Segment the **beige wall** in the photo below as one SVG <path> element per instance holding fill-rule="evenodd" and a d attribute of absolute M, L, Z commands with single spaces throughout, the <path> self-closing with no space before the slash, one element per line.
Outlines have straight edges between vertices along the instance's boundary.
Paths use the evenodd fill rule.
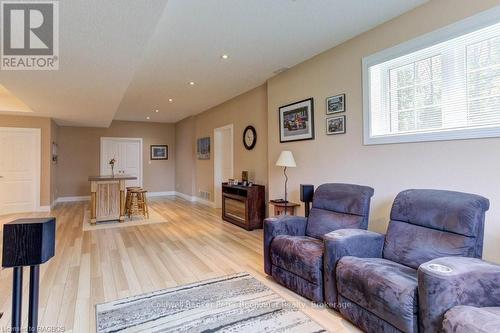
<path fill-rule="evenodd" d="M 23 116 L 12 116 L 0 115 L 0 127 L 36 128 L 41 128 L 41 167 L 40 202 L 40 206 L 46 206 L 51 204 L 51 178 L 52 174 L 51 157 L 51 139 L 52 135 L 51 133 L 52 127 L 50 118 Z"/>
<path fill-rule="evenodd" d="M 399 191 L 410 188 L 432 188 L 456 190 L 477 193 L 488 197 L 491 201 L 491 208 L 487 215 L 485 247 L 485 258 L 500 263 L 500 143 L 500 139 L 490 139 L 421 143 L 366 146 L 362 145 L 362 109 L 361 58 L 449 24 L 498 4 L 498 1 L 441 0 L 430 2 L 412 11 L 305 62 L 268 81 L 269 177 L 270 197 L 282 197 L 283 185 L 282 170 L 274 165 L 281 150 L 288 149 L 293 151 L 298 167 L 289 170 L 289 186 L 292 200 L 298 202 L 300 183 L 350 182 L 369 185 L 375 188 L 369 229 L 381 232 L 386 231 L 391 203 Z M 278 130 L 278 106 L 313 96 L 315 104 L 315 140 L 280 144 Z M 346 92 L 347 110 L 347 134 L 332 136 L 325 135 L 325 97 Z"/>
<path fill-rule="evenodd" d="M 69 127 L 59 127 L 58 135 L 59 155 L 59 162 L 57 166 L 57 179 L 56 184 L 59 197 L 72 196 L 85 196 L 90 194 L 89 184 L 87 180 L 90 175 L 99 175 L 100 137 L 126 137 L 143 138 L 143 187 L 150 192 L 174 191 L 175 177 L 175 133 L 174 124 L 118 121 L 113 121 L 109 128 Z M 167 144 L 169 151 L 169 160 L 150 161 L 150 148 L 151 144 Z"/>
<path fill-rule="evenodd" d="M 175 171 L 176 191 L 191 196 L 195 194 L 196 177 L 195 142 L 195 117 L 189 117 L 175 124 L 175 139 L 176 145 L 175 154 Z"/>
<path fill-rule="evenodd" d="M 214 182 L 213 138 L 215 129 L 226 125 L 233 124 L 234 142 L 234 177 L 240 179 L 242 170 L 249 171 L 249 175 L 256 183 L 267 185 L 267 97 L 266 84 L 258 87 L 193 117 L 184 120 L 176 124 L 178 148 L 183 144 L 183 161 L 178 161 L 178 165 L 186 170 L 177 170 L 177 190 L 182 192 L 194 189 L 192 195 L 199 196 L 199 191 L 207 191 L 211 193 L 211 200 L 213 202 Z M 197 160 L 194 154 L 194 178 L 188 176 L 192 171 L 184 160 L 188 161 L 190 149 L 195 152 L 196 139 L 209 136 L 211 139 L 211 160 Z M 254 149 L 249 151 L 243 146 L 243 131 L 247 125 L 253 125 L 257 132 L 257 143 Z M 186 143 L 191 139 L 191 147 Z M 194 184 L 190 184 L 189 180 L 194 180 Z"/>

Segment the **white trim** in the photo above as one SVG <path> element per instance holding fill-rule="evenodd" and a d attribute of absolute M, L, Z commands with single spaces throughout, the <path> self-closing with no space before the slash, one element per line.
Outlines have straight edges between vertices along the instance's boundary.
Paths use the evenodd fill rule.
<path fill-rule="evenodd" d="M 224 126 L 220 127 L 214 129 L 214 142 L 213 146 L 214 154 L 214 165 L 213 163 L 214 171 L 214 196 L 213 207 L 217 207 L 218 203 L 216 197 L 220 197 L 216 190 L 221 185 L 222 181 L 220 173 L 220 168 L 218 171 L 217 165 L 220 161 L 218 160 L 219 156 L 218 151 L 218 146 L 217 144 L 219 139 L 220 132 L 224 131 L 229 129 L 231 138 L 230 142 L 231 162 L 231 169 L 230 174 L 232 179 L 234 176 L 234 124 L 229 124 Z M 200 200 L 207 201 L 202 199 Z M 222 202 L 219 204 L 222 205 Z"/>
<path fill-rule="evenodd" d="M 210 201 L 197 197 L 195 197 L 195 202 L 208 206 L 212 208 L 215 208 L 215 202 Z"/>
<path fill-rule="evenodd" d="M 215 208 L 215 203 L 211 201 L 205 200 L 201 198 L 195 196 L 191 196 L 180 192 L 174 192 L 176 197 L 177 196 L 191 202 L 197 202 L 204 205 L 214 208 Z"/>
<path fill-rule="evenodd" d="M 52 208 L 52 206 L 48 205 L 44 206 L 39 206 L 37 210 L 35 211 L 40 212 L 50 212 Z"/>
<path fill-rule="evenodd" d="M 73 202 L 88 201 L 90 200 L 90 196 L 67 196 L 65 197 L 58 197 L 54 202 L 54 204 L 65 202 Z"/>
<path fill-rule="evenodd" d="M 191 202 L 196 202 L 196 197 L 192 196 L 179 192 L 175 192 L 175 196 L 177 196 Z"/>
<path fill-rule="evenodd" d="M 139 187 L 143 187 L 143 180 L 144 176 L 143 171 L 143 138 L 121 137 L 100 137 L 100 147 L 99 166 L 101 176 L 103 173 L 103 167 L 102 163 L 101 158 L 103 155 L 103 141 L 108 140 L 129 141 L 137 141 L 140 143 L 139 152 L 139 167 L 140 171 L 139 172 L 140 176 L 139 183 Z"/>
<path fill-rule="evenodd" d="M 30 132 L 36 134 L 35 156 L 37 157 L 35 161 L 34 189 L 35 195 L 34 202 L 34 206 L 31 208 L 35 211 L 40 211 L 42 208 L 40 204 L 41 190 L 41 128 L 27 128 L 5 127 L 0 127 L 0 131 L 13 131 Z"/>
<path fill-rule="evenodd" d="M 174 191 L 165 191 L 163 192 L 148 192 L 147 195 L 149 197 L 168 196 L 172 196 L 176 195 L 176 192 Z"/>
<path fill-rule="evenodd" d="M 177 196 L 188 201 L 193 202 L 197 202 L 214 208 L 216 203 L 202 199 L 195 196 L 191 196 L 180 192 L 172 191 L 166 191 L 164 192 L 149 192 L 148 195 L 149 197 L 166 196 Z M 58 197 L 53 203 L 52 207 L 58 203 L 69 202 L 74 202 L 89 201 L 91 196 L 68 196 L 66 197 Z M 50 206 L 43 206 L 44 211 L 50 211 Z"/>
<path fill-rule="evenodd" d="M 417 142 L 451 140 L 497 137 L 500 137 L 500 126 L 481 128 L 451 129 L 434 132 L 401 134 L 395 134 L 391 136 L 386 136 L 374 137 L 370 136 L 371 121 L 370 116 L 370 88 L 369 84 L 370 80 L 369 69 L 370 67 L 401 56 L 432 46 L 486 27 L 495 24 L 499 23 L 500 11 L 500 5 L 490 9 L 421 36 L 362 58 L 362 78 L 363 100 L 363 141 L 364 145 Z"/>

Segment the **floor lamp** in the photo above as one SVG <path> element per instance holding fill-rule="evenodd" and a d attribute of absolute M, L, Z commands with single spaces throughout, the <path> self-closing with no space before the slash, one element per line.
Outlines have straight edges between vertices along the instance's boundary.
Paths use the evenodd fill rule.
<path fill-rule="evenodd" d="M 276 163 L 276 166 L 279 166 L 284 167 L 284 173 L 285 181 L 284 185 L 285 191 L 285 197 L 284 199 L 286 204 L 288 202 L 287 197 L 287 187 L 288 177 L 286 173 L 286 171 L 288 167 L 296 167 L 296 163 L 294 159 L 293 155 L 291 151 L 282 151 Z"/>

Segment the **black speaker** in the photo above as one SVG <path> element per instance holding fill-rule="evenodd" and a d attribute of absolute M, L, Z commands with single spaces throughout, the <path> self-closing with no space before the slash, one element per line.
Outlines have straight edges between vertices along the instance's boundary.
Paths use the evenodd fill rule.
<path fill-rule="evenodd" d="M 23 273 L 23 266 L 30 266 L 28 318 L 28 332 L 38 332 L 38 326 L 39 279 L 39 265 L 44 263 L 54 256 L 55 252 L 55 242 L 56 222 L 55 218 L 50 217 L 48 218 L 34 218 L 20 219 L 4 224 L 3 239 L 2 265 L 4 268 L 13 267 L 13 279 L 11 325 L 11 332 L 21 332 L 21 324 Z"/>
<path fill-rule="evenodd" d="M 307 217 L 309 216 L 310 208 L 310 204 L 313 200 L 314 191 L 314 187 L 313 185 L 305 184 L 300 184 L 300 201 L 304 202 L 305 204 L 305 216 Z"/>
<path fill-rule="evenodd" d="M 13 221 L 4 225 L 2 265 L 4 268 L 11 267 L 40 265 L 44 263 L 54 256 L 55 250 L 55 218 L 27 218 Z"/>
<path fill-rule="evenodd" d="M 304 184 L 300 184 L 300 201 L 305 202 L 312 202 L 313 198 L 314 190 L 314 186 L 312 185 Z"/>

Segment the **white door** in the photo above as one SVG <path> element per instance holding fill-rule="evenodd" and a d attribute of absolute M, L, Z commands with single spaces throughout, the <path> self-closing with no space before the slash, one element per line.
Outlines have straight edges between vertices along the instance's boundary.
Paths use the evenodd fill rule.
<path fill-rule="evenodd" d="M 222 188 L 221 186 L 222 182 L 227 182 L 228 179 L 233 178 L 233 125 L 228 125 L 214 130 L 214 200 L 216 208 L 221 208 L 222 204 Z"/>
<path fill-rule="evenodd" d="M 0 215 L 38 210 L 40 203 L 40 140 L 41 134 L 40 129 L 10 128 L 0 128 Z"/>
<path fill-rule="evenodd" d="M 114 168 L 115 175 L 132 175 L 137 177 L 137 180 L 132 180 L 126 181 L 126 186 L 142 186 L 142 139 L 130 138 L 101 138 L 101 146 L 100 169 L 101 175 L 111 175 L 112 171 L 109 162 L 113 157 L 116 161 Z"/>

